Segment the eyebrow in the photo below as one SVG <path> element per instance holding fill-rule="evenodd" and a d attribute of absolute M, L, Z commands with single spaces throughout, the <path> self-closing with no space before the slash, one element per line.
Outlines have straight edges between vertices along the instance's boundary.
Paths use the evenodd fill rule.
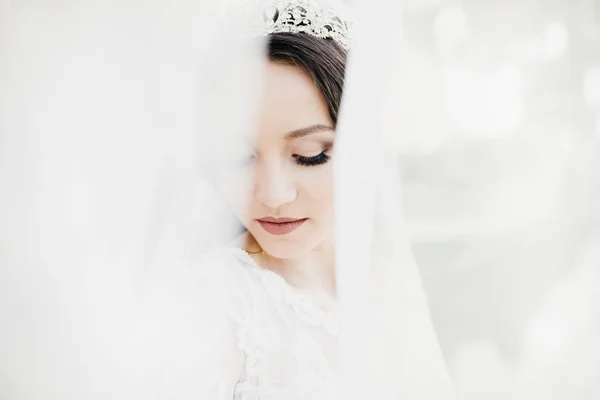
<path fill-rule="evenodd" d="M 308 127 L 292 131 L 286 134 L 286 139 L 295 139 L 299 138 L 315 133 L 323 131 L 332 131 L 336 130 L 333 127 L 321 124 L 317 124 Z"/>

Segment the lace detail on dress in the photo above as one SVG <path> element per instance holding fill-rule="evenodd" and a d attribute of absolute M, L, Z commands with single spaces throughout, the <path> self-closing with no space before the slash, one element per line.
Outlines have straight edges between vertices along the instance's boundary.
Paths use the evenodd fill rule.
<path fill-rule="evenodd" d="M 259 267 L 248 253 L 241 249 L 225 247 L 223 252 L 217 252 L 212 261 L 221 264 L 218 269 L 227 271 L 224 278 L 233 313 L 231 319 L 237 327 L 235 333 L 238 348 L 244 355 L 243 371 L 235 387 L 233 400 L 278 400 L 283 398 L 292 400 L 325 399 L 331 398 L 333 364 L 335 357 L 337 322 L 335 314 L 326 312 L 315 305 L 310 297 L 297 291 L 276 273 Z"/>
<path fill-rule="evenodd" d="M 229 250 L 241 261 L 250 266 L 253 273 L 258 276 L 265 289 L 275 301 L 283 301 L 292 308 L 301 320 L 305 323 L 312 326 L 322 326 L 329 333 L 334 336 L 337 336 L 339 329 L 338 319 L 333 313 L 325 311 L 315 305 L 308 295 L 299 292 L 286 282 L 285 279 L 276 273 L 267 269 L 260 267 L 246 251 L 240 248 L 230 248 Z"/>

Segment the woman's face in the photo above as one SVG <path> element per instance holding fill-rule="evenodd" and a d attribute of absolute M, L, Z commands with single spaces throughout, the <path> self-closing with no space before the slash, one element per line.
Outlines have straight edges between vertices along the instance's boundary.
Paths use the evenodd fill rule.
<path fill-rule="evenodd" d="M 334 127 L 324 99 L 310 77 L 297 67 L 271 62 L 267 66 L 263 92 L 259 110 L 257 134 L 253 137 L 249 137 L 244 150 L 238 153 L 233 171 L 239 186 L 236 190 L 223 190 L 235 213 L 265 252 L 273 257 L 285 259 L 296 259 L 311 250 L 331 245 L 333 226 L 332 206 L 333 200 L 333 169 L 330 157 L 334 140 Z"/>

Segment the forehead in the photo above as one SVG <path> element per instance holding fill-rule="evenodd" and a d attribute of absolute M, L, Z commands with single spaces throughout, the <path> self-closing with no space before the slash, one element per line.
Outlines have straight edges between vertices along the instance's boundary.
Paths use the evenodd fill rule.
<path fill-rule="evenodd" d="M 281 63 L 269 62 L 266 67 L 263 90 L 259 112 L 258 131 L 259 137 L 283 136 L 288 132 L 319 124 L 332 126 L 333 124 L 329 115 L 326 102 L 322 95 L 308 74 L 298 67 Z"/>

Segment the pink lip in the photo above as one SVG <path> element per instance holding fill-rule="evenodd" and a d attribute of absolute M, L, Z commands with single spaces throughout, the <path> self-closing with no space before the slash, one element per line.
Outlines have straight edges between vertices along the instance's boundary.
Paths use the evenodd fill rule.
<path fill-rule="evenodd" d="M 274 235 L 281 235 L 290 233 L 295 230 L 303 224 L 308 218 L 300 219 L 286 218 L 282 218 L 264 217 L 257 220 L 263 228 L 267 232 Z"/>

